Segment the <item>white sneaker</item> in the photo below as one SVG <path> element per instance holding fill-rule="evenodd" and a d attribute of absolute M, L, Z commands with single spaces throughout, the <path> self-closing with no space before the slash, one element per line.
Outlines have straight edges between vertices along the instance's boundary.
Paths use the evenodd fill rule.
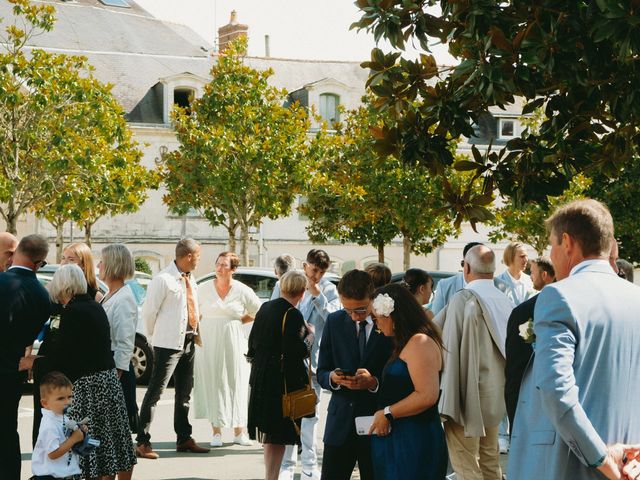
<path fill-rule="evenodd" d="M 300 479 L 303 480 L 320 480 L 321 478 L 321 472 L 316 468 L 314 468 L 310 471 L 305 471 L 304 468 L 301 472 Z"/>
<path fill-rule="evenodd" d="M 235 444 L 243 446 L 253 446 L 253 442 L 251 441 L 246 433 L 242 433 L 238 436 L 235 436 L 233 442 Z"/>
<path fill-rule="evenodd" d="M 216 447 L 222 447 L 223 445 L 222 439 L 221 438 L 221 434 L 214 434 L 212 439 L 210 443 L 210 446 L 215 448 Z"/>
<path fill-rule="evenodd" d="M 501 454 L 505 454 L 509 452 L 510 444 L 509 440 L 507 438 L 501 437 L 497 440 L 499 440 L 499 453 Z"/>
<path fill-rule="evenodd" d="M 278 480 L 294 480 L 294 473 L 292 470 L 288 469 L 283 469 L 285 470 L 280 470 Z"/>

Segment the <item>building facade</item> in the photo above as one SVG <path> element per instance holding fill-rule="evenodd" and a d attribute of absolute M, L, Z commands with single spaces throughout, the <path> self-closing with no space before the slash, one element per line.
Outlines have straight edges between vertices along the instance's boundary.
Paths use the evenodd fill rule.
<path fill-rule="evenodd" d="M 217 57 L 213 47 L 187 27 L 157 19 L 131 0 L 77 0 L 71 1 L 43 0 L 56 7 L 57 21 L 53 30 L 33 38 L 30 46 L 61 53 L 86 55 L 98 80 L 113 85 L 113 94 L 125 110 L 127 120 L 144 153 L 143 163 L 151 169 L 163 153 L 177 148 L 178 144 L 169 120 L 173 105 L 185 106 L 191 98 L 201 96 Z M 137 213 L 102 218 L 93 226 L 92 247 L 96 253 L 107 243 L 125 242 L 136 256 L 145 258 L 156 272 L 173 259 L 173 250 L 177 240 L 187 235 L 203 243 L 203 258 L 197 274 L 201 275 L 212 270 L 216 255 L 228 247 L 226 229 L 214 228 L 195 211 L 183 217 L 172 215 L 161 200 L 165 190 L 149 191 L 149 197 Z M 274 73 L 270 80 L 273 85 L 288 90 L 290 100 L 317 111 L 329 124 L 339 120 L 339 106 L 349 109 L 359 106 L 368 74 L 357 62 L 300 60 L 265 57 L 246 57 L 247 64 L 256 69 L 272 69 Z M 271 266 L 276 256 L 288 252 L 302 262 L 311 246 L 305 231 L 307 223 L 294 206 L 291 216 L 275 220 L 266 219 L 259 230 L 253 232 L 250 251 L 252 266 Z M 486 241 L 486 230 L 475 233 L 466 225 L 461 235 L 428 256 L 412 256 L 412 266 L 433 270 L 458 270 L 462 246 L 469 240 Z M 502 142 L 519 134 L 518 114 L 492 111 L 479 122 L 474 143 L 483 144 L 492 139 Z M 334 261 L 333 270 L 338 273 L 351 268 L 362 268 L 378 259 L 375 248 L 334 242 L 323 246 Z M 55 238 L 55 229 L 44 220 L 28 215 L 19 223 L 19 235 L 36 232 Z M 237 36 L 245 34 L 249 28 L 232 15 L 230 23 L 220 28 L 220 47 Z M 393 272 L 402 270 L 402 241 L 398 239 L 386 248 L 386 261 Z M 83 232 L 71 224 L 65 228 L 65 243 L 83 238 Z M 0 15 L 6 24 L 12 21 L 11 5 L 3 1 L 0 5 Z M 461 144 L 462 149 L 470 148 L 468 144 Z"/>

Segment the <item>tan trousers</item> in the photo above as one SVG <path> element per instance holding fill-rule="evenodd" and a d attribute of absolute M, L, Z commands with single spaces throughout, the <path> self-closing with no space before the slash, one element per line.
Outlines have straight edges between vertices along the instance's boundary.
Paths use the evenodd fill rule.
<path fill-rule="evenodd" d="M 486 437 L 465 437 L 464 427 L 448 419 L 444 424 L 448 450 L 451 464 L 457 476 L 457 480 L 502 480 L 502 474 L 499 459 L 498 434 L 499 426 L 489 428 L 485 427 Z"/>

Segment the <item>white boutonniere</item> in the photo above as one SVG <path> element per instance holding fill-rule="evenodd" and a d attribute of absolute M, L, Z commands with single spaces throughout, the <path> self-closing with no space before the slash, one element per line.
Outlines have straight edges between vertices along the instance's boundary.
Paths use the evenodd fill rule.
<path fill-rule="evenodd" d="M 530 343 L 530 344 L 535 342 L 535 335 L 533 327 L 533 320 L 531 317 L 529 320 L 519 326 L 519 336 L 523 339 L 525 343 Z"/>
<path fill-rule="evenodd" d="M 51 315 L 49 327 L 51 330 L 58 329 L 59 329 L 59 326 L 61 318 L 60 314 Z"/>
<path fill-rule="evenodd" d="M 372 306 L 375 314 L 380 316 L 389 317 L 394 310 L 394 300 L 389 295 L 385 293 L 386 294 L 379 294 L 374 300 Z"/>

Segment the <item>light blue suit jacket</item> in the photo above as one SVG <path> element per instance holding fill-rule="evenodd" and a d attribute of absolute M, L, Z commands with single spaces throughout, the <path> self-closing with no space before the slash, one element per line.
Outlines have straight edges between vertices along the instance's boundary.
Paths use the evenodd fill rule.
<path fill-rule="evenodd" d="M 455 293 L 464 288 L 464 279 L 462 271 L 457 273 L 457 274 L 451 277 L 441 280 L 438 284 L 434 295 L 434 299 L 431 308 L 431 310 L 435 316 L 445 307 L 450 299 Z"/>
<path fill-rule="evenodd" d="M 640 416 L 635 408 L 640 398 L 640 383 L 637 378 L 640 367 L 640 288 L 617 277 L 605 259 L 591 263 L 581 263 L 570 277 L 544 288 L 539 295 L 534 314 L 535 353 L 526 369 L 521 386 L 509 456 L 508 475 L 510 480 L 525 480 L 602 479 L 601 473 L 589 465 L 598 464 L 606 453 L 606 444 L 619 442 L 636 443 L 640 440 Z"/>

